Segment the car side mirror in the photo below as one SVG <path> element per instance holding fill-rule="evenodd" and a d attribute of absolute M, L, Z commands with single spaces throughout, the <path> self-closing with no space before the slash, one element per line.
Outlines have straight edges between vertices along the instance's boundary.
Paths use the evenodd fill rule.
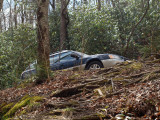
<path fill-rule="evenodd" d="M 79 57 L 77 54 L 72 53 L 71 56 L 72 57 L 77 59 L 78 61 Z"/>

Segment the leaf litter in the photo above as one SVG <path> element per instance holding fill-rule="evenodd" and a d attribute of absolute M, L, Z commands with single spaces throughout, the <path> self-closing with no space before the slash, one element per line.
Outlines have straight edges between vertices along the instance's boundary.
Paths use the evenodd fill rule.
<path fill-rule="evenodd" d="M 50 80 L 40 85 L 35 86 L 34 82 L 31 82 L 24 85 L 24 87 L 19 87 L 21 85 L 1 91 L 0 92 L 0 103 L 8 104 L 12 102 L 17 102 L 22 99 L 25 95 L 34 96 L 42 96 L 44 100 L 40 102 L 41 105 L 32 110 L 22 114 L 19 113 L 28 107 L 26 106 L 22 107 L 21 109 L 16 112 L 14 116 L 11 116 L 12 119 L 30 119 L 65 120 L 110 120 L 108 119 L 117 120 L 160 120 L 160 63 L 152 61 L 126 61 L 126 62 L 118 64 L 114 67 L 97 70 L 88 71 L 66 70 L 58 71 L 54 72 L 54 76 Z M 1 109 L 3 107 L 0 107 L 0 113 L 2 112 Z"/>

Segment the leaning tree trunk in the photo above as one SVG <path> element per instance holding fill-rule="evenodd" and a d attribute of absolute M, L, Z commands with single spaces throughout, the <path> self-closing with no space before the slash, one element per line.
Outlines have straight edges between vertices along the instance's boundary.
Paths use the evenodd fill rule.
<path fill-rule="evenodd" d="M 48 12 L 49 0 L 38 0 L 37 18 L 37 27 L 38 33 L 37 32 L 38 45 L 38 61 L 37 59 L 38 64 L 37 69 L 38 79 L 36 81 L 37 85 L 38 84 L 45 82 L 48 78 L 49 79 L 50 64 L 49 59 L 50 48 L 49 45 L 49 34 L 48 17 Z"/>
<path fill-rule="evenodd" d="M 61 0 L 61 17 L 60 22 L 61 20 L 60 31 L 60 51 L 64 49 L 66 49 L 66 47 L 65 42 L 70 42 L 66 40 L 68 40 L 67 37 L 68 39 L 67 27 L 69 23 L 69 19 L 68 14 L 67 7 L 70 0 Z M 70 43 L 66 43 L 68 44 Z M 68 48 L 69 50 L 69 47 Z"/>

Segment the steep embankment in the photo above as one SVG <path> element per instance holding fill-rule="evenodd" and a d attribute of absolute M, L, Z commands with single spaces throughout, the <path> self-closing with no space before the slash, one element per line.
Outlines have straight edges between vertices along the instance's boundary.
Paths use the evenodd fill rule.
<path fill-rule="evenodd" d="M 134 61 L 128 62 L 128 61 L 111 68 L 93 71 L 74 71 L 70 70 L 66 71 L 57 71 L 54 76 L 51 80 L 41 85 L 35 86 L 34 87 L 34 83 L 24 83 L 16 87 L 0 91 L 0 118 L 3 119 L 11 118 L 14 119 L 31 119 L 58 120 L 62 120 L 66 119 L 70 120 L 87 120 L 120 119 L 127 119 L 125 120 L 134 119 L 159 119 L 160 111 L 160 60 L 153 60 L 155 61 L 142 62 L 138 62 Z"/>

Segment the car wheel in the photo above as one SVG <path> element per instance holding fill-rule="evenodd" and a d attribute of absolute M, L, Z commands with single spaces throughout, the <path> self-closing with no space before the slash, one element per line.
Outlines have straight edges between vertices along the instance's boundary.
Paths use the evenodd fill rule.
<path fill-rule="evenodd" d="M 86 68 L 87 70 L 91 70 L 103 68 L 103 66 L 101 62 L 97 61 L 92 61 L 94 62 L 90 62 Z"/>

